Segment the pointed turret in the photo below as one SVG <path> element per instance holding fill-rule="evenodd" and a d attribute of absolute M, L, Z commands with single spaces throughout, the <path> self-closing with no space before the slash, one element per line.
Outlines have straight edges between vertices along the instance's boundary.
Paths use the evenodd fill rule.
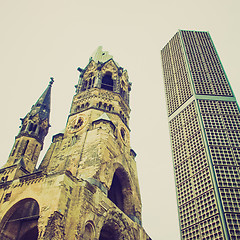
<path fill-rule="evenodd" d="M 48 132 L 50 125 L 49 123 L 50 113 L 51 88 L 54 81 L 52 77 L 46 89 L 37 101 L 32 107 L 30 111 L 24 118 L 20 119 L 21 120 L 20 133 L 16 136 L 14 145 L 6 165 L 4 166 L 10 166 L 14 164 L 19 164 L 23 167 L 30 172 L 34 172 L 41 149 L 42 150 L 44 139 Z"/>
<path fill-rule="evenodd" d="M 51 89 L 52 85 L 54 81 L 52 77 L 50 82 L 48 86 L 41 96 L 40 97 L 35 104 L 36 105 L 33 105 L 31 110 L 29 114 L 32 117 L 39 115 L 40 120 L 42 121 L 46 119 L 49 119 L 50 111 L 50 107 Z"/>
<path fill-rule="evenodd" d="M 54 81 L 52 77 L 50 81 L 48 87 L 46 89 L 37 101 L 32 107 L 30 112 L 22 119 L 21 118 L 22 123 L 20 132 L 19 133 L 16 138 L 18 138 L 22 136 L 28 136 L 34 138 L 42 144 L 43 144 L 44 139 L 48 132 L 48 130 L 50 126 L 49 122 L 50 116 L 50 108 L 51 88 Z"/>

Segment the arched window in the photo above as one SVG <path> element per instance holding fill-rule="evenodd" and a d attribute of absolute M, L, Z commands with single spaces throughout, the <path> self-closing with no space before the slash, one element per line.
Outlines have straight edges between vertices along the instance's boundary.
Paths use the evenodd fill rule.
<path fill-rule="evenodd" d="M 75 112 L 76 112 L 80 111 L 80 106 L 79 105 L 75 108 Z"/>
<path fill-rule="evenodd" d="M 3 221 L 0 226 L 1 230 L 0 237 L 0 239 L 23 240 L 37 240 L 38 236 L 38 227 L 37 227 L 39 215 L 39 206 L 37 202 L 33 199 L 24 199 L 14 205 L 7 213 L 3 218 Z"/>
<path fill-rule="evenodd" d="M 38 145 L 37 143 L 32 154 L 32 162 L 34 160 L 35 154 L 38 147 Z"/>
<path fill-rule="evenodd" d="M 92 86 L 92 79 L 89 80 L 88 88 L 90 89 Z"/>
<path fill-rule="evenodd" d="M 123 211 L 124 204 L 123 200 L 122 185 L 119 178 L 116 173 L 115 173 L 113 177 L 112 184 L 110 189 L 108 193 L 108 198 L 119 208 Z"/>
<path fill-rule="evenodd" d="M 99 102 L 98 104 L 98 108 L 101 108 L 102 104 L 102 102 Z"/>
<path fill-rule="evenodd" d="M 25 154 L 29 143 L 29 140 L 27 140 L 24 147 L 22 154 L 22 156 Z"/>
<path fill-rule="evenodd" d="M 119 239 L 118 234 L 112 227 L 108 225 L 104 225 L 101 230 L 99 240 L 115 240 Z"/>
<path fill-rule="evenodd" d="M 111 103 L 108 107 L 109 111 L 113 110 L 112 109 L 112 107 Z"/>
<path fill-rule="evenodd" d="M 102 81 L 101 88 L 104 89 L 108 90 L 113 91 L 113 84 L 112 73 L 110 72 L 108 72 L 103 76 Z"/>
<path fill-rule="evenodd" d="M 134 210 L 133 203 L 134 205 L 132 193 L 132 188 L 130 182 L 129 177 L 127 173 L 122 167 L 118 167 L 115 172 L 113 176 L 112 183 L 109 191 L 108 192 L 108 198 L 120 209 L 126 214 L 129 215 L 134 215 L 133 208 Z"/>
<path fill-rule="evenodd" d="M 28 130 L 31 131 L 32 131 L 33 127 L 33 122 L 32 124 L 30 121 Z"/>
<path fill-rule="evenodd" d="M 92 86 L 93 87 L 94 87 L 95 81 L 95 77 L 93 77 Z"/>
<path fill-rule="evenodd" d="M 93 225 L 89 222 L 85 225 L 84 235 L 83 233 L 83 239 L 86 240 L 93 240 L 94 238 L 94 229 Z"/>

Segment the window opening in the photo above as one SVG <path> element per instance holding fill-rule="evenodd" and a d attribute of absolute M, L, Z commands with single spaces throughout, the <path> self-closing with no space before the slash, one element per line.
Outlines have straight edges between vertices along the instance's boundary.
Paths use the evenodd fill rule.
<path fill-rule="evenodd" d="M 27 140 L 24 148 L 22 154 L 22 156 L 25 154 L 29 143 L 29 140 Z"/>
<path fill-rule="evenodd" d="M 104 89 L 108 90 L 113 91 L 113 84 L 112 73 L 108 72 L 103 76 L 102 81 L 101 88 Z"/>
<path fill-rule="evenodd" d="M 3 219 L 5 219 L 6 223 L 5 223 L 0 235 L 0 239 L 25 240 L 37 240 L 38 236 L 38 229 L 37 224 L 38 226 L 39 210 L 39 206 L 37 202 L 33 199 L 24 199 L 19 202 L 13 206 L 5 216 Z M 10 211 L 11 212 L 13 213 L 9 216 Z"/>
<path fill-rule="evenodd" d="M 32 131 L 33 125 L 30 121 L 29 128 L 29 129 L 27 130 Z"/>
<path fill-rule="evenodd" d="M 95 80 L 95 76 L 94 78 L 93 76 L 92 87 L 94 87 Z"/>
<path fill-rule="evenodd" d="M 33 160 L 36 152 L 36 150 L 38 146 L 38 144 L 36 144 L 36 145 L 33 152 L 32 156 L 32 160 Z"/>
<path fill-rule="evenodd" d="M 35 132 L 37 128 L 37 126 L 38 125 L 34 124 L 32 131 Z"/>
<path fill-rule="evenodd" d="M 75 112 L 81 111 L 80 110 L 80 106 L 78 105 L 75 110 Z"/>
<path fill-rule="evenodd" d="M 115 173 L 113 177 L 112 184 L 110 189 L 108 193 L 108 198 L 119 208 L 123 211 L 123 200 L 122 185 L 119 178 Z"/>
<path fill-rule="evenodd" d="M 99 240 L 115 240 L 120 239 L 116 236 L 119 235 L 115 232 L 117 231 L 115 230 L 111 227 L 107 225 L 104 225 L 101 230 Z"/>

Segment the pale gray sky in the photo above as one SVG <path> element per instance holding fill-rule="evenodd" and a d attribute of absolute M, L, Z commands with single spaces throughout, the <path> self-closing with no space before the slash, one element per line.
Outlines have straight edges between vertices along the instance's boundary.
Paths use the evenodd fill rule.
<path fill-rule="evenodd" d="M 128 70 L 130 80 L 133 84 L 130 102 L 132 111 L 130 124 L 132 148 L 137 152 L 137 163 L 143 206 L 143 226 L 151 237 L 155 240 L 179 240 L 179 231 L 173 171 L 162 73 L 160 55 L 160 51 L 178 29 L 209 31 L 211 35 L 237 99 L 240 101 L 239 62 L 240 50 L 239 44 L 240 0 L 181 0 L 164 1 L 160 0 L 124 0 L 120 1 L 108 0 L 97 1 L 49 0 L 38 1 L 34 0 L 0 0 L 0 71 L 1 91 L 0 98 L 1 114 L 0 123 L 2 127 L 1 136 L 0 167 L 5 163 L 19 129 L 20 122 L 19 118 L 25 116 L 47 85 L 51 76 L 55 78 L 52 93 L 51 129 L 45 142 L 44 153 L 49 146 L 52 136 L 62 130 L 65 126 L 78 76 L 77 67 L 85 67 L 91 54 L 99 45 L 103 45 L 103 50 L 107 50 L 121 66 Z"/>

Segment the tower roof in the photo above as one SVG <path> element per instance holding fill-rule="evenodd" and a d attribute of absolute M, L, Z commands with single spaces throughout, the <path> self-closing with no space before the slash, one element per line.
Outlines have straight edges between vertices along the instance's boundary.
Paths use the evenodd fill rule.
<path fill-rule="evenodd" d="M 90 62 L 92 60 L 96 62 L 96 63 L 101 62 L 99 63 L 104 63 L 110 60 L 111 59 L 113 59 L 113 56 L 108 53 L 108 51 L 104 51 L 102 50 L 102 46 L 99 46 L 94 52 L 90 58 Z M 114 61 L 116 63 L 117 67 L 119 67 L 118 63 L 117 63 Z"/>
<path fill-rule="evenodd" d="M 43 119 L 49 118 L 50 110 L 50 106 L 51 92 L 51 88 L 54 81 L 52 77 L 51 80 L 49 83 L 49 84 L 46 89 L 37 101 L 32 107 L 31 111 L 30 111 L 29 115 L 33 117 L 34 116 L 38 114 L 39 114 L 40 121 L 41 120 L 45 120 Z"/>

